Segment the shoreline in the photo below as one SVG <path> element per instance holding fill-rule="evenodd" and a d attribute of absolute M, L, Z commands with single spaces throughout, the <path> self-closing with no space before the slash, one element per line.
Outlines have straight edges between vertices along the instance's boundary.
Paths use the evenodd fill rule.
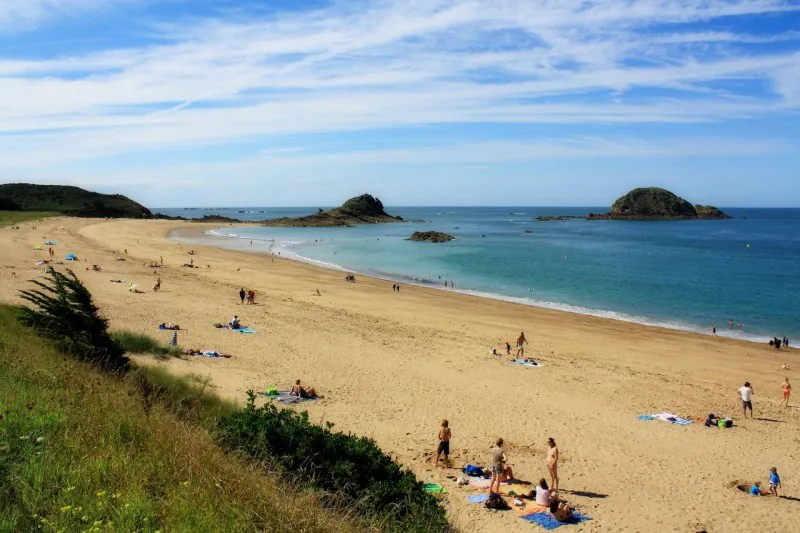
<path fill-rule="evenodd" d="M 795 444 L 800 438 L 800 407 L 794 399 L 788 409 L 781 404 L 780 385 L 785 376 L 800 379 L 795 371 L 781 371 L 781 360 L 797 368 L 800 358 L 752 343 L 551 310 L 410 285 L 393 294 L 391 283 L 366 277 L 347 284 L 338 272 L 285 259 L 195 244 L 194 268 L 186 268 L 188 246 L 167 238 L 170 229 L 219 227 L 163 221 L 69 219 L 23 226 L 22 230 L 0 230 L 0 245 L 9 251 L 0 272 L 0 299 L 20 304 L 17 291 L 44 271 L 33 263 L 44 255 L 29 245 L 44 235 L 59 241 L 58 256 L 74 252 L 81 261 L 70 266 L 84 283 L 112 329 L 146 333 L 166 343 L 170 338 L 156 327 L 163 321 L 181 324 L 177 343 L 184 348 L 210 349 L 233 355 L 228 359 L 182 357 L 160 362 L 146 356 L 136 356 L 137 363 L 157 365 L 179 375 L 192 376 L 223 397 L 243 404 L 247 391 L 287 385 L 299 378 L 326 397 L 302 406 L 314 423 L 333 422 L 338 430 L 371 438 L 425 483 L 441 483 L 448 489 L 444 499 L 451 520 L 465 531 L 529 533 L 532 526 L 512 513 L 496 514 L 465 500 L 477 490 L 457 486 L 448 476 L 459 476 L 459 470 L 433 467 L 439 423 L 448 418 L 453 435 L 451 459 L 458 468 L 466 464 L 487 465 L 494 440 L 503 436 L 515 476 L 534 483 L 548 474 L 544 466 L 545 441 L 552 436 L 559 445 L 561 486 L 569 503 L 594 520 L 572 527 L 576 533 L 591 531 L 733 531 L 757 528 L 768 522 L 777 530 L 791 530 L 792 500 L 762 498 L 754 502 L 734 485 L 764 480 L 771 465 L 787 477 L 800 468 Z M 691 420 L 714 413 L 735 418 L 734 429 L 705 428 L 700 420 L 684 427 L 657 421 L 642 422 L 636 416 L 667 411 Z M 530 341 L 525 353 L 543 365 L 530 369 L 491 355 L 490 348 L 515 339 L 522 330 Z M 754 384 L 756 419 L 741 420 L 741 401 L 735 393 L 745 379 Z M 258 333 L 246 335 L 212 327 L 236 314 Z M 239 287 L 255 289 L 257 305 L 239 304 Z M 138 283 L 143 293 L 132 293 L 115 278 Z M 163 257 L 164 267 L 155 270 L 147 265 Z M 157 277 L 162 279 L 161 292 L 149 289 Z M 101 273 L 86 268 L 98 263 Z M 791 485 L 784 492 L 796 498 Z"/>
<path fill-rule="evenodd" d="M 541 309 L 633 324 L 651 328 L 658 328 L 710 337 L 709 328 L 702 329 L 698 326 L 673 322 L 609 310 L 588 308 L 578 305 L 508 295 L 474 289 L 444 289 L 436 281 L 400 274 L 391 274 L 369 269 L 355 269 L 311 258 L 287 248 L 283 248 L 281 258 L 328 270 L 350 273 L 380 281 L 396 282 L 428 289 L 503 302 Z M 167 237 L 178 242 L 190 242 L 220 249 L 258 255 L 275 255 L 274 248 L 281 241 L 232 234 L 214 233 L 227 227 L 247 227 L 248 224 L 234 224 L 223 227 L 212 223 L 203 228 L 182 228 L 168 231 Z M 767 345 L 771 339 L 767 336 L 749 335 L 740 329 L 724 325 L 717 328 L 717 337 L 761 345 Z M 273 242 L 267 251 L 244 247 L 227 247 L 221 244 L 227 240 Z M 795 345 L 789 349 L 798 349 Z"/>

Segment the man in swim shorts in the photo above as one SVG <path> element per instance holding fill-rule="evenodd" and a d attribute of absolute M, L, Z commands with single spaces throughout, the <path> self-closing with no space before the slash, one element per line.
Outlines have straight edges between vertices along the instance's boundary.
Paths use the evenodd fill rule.
<path fill-rule="evenodd" d="M 743 386 L 739 388 L 737 392 L 740 394 L 742 400 L 744 417 L 747 418 L 747 411 L 750 410 L 750 418 L 753 418 L 753 410 L 751 398 L 753 390 L 749 382 L 745 382 Z"/>
<path fill-rule="evenodd" d="M 438 437 L 439 439 L 439 444 L 437 449 L 437 453 L 434 466 L 438 466 L 440 455 L 444 455 L 446 465 L 450 467 L 450 462 L 449 458 L 450 452 L 450 448 L 449 444 L 451 437 L 451 431 L 449 427 L 449 423 L 447 419 L 443 420 L 440 428 Z"/>
<path fill-rule="evenodd" d="M 517 357 L 519 357 L 524 354 L 524 345 L 528 342 L 523 331 L 522 333 L 521 331 L 520 335 L 517 340 Z"/>

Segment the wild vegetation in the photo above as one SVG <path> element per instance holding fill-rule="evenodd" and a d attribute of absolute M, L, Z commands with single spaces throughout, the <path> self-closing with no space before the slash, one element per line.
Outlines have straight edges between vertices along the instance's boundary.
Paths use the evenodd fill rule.
<path fill-rule="evenodd" d="M 122 195 L 108 195 L 85 190 L 74 186 L 28 184 L 24 183 L 0 184 L 0 204 L 3 209 L 10 211 L 42 211 L 55 212 L 72 216 L 95 217 L 148 218 L 153 215 L 147 208 Z"/>
<path fill-rule="evenodd" d="M 0 227 L 9 226 L 26 222 L 38 220 L 49 217 L 58 215 L 58 213 L 46 211 L 24 211 L 0 210 Z"/>
<path fill-rule="evenodd" d="M 204 380 L 179 378 L 161 370 L 132 365 L 125 355 L 125 348 L 160 349 L 152 339 L 128 333 L 111 335 L 88 291 L 72 273 L 49 272 L 47 280 L 22 293 L 31 307 L 21 310 L 0 306 L 0 512 L 0 531 L 310 531 L 449 531 L 444 511 L 411 472 L 403 469 L 371 441 L 308 423 L 308 415 L 279 410 L 272 404 L 256 409 L 253 394 L 244 410 L 209 393 Z"/>

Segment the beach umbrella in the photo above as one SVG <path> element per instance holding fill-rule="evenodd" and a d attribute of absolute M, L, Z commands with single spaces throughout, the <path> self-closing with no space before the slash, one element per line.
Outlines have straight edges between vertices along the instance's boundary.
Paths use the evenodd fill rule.
<path fill-rule="evenodd" d="M 76 256 L 73 254 L 71 253 L 66 255 L 66 260 L 73 261 L 77 260 Z"/>

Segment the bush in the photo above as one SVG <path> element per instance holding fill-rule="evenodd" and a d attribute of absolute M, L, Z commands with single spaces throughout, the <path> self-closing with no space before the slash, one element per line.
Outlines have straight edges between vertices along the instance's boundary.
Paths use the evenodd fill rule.
<path fill-rule="evenodd" d="M 111 333 L 114 340 L 121 345 L 125 352 L 143 354 L 151 354 L 164 357 L 169 356 L 180 357 L 182 353 L 179 347 L 165 346 L 149 335 L 124 330 Z"/>
<path fill-rule="evenodd" d="M 250 390 L 247 407 L 220 421 L 218 436 L 222 444 L 229 448 L 237 450 L 258 461 L 268 462 L 277 458 L 283 467 L 297 474 L 300 481 L 337 495 L 361 514 L 375 514 L 384 517 L 387 528 L 398 531 L 450 531 L 445 512 L 435 498 L 424 491 L 424 486 L 411 471 L 404 469 L 388 455 L 382 452 L 372 439 L 332 431 L 333 424 L 329 423 L 324 427 L 309 423 L 307 412 L 297 413 L 290 410 L 279 410 L 271 402 L 258 409 L 254 406 L 255 395 Z"/>
<path fill-rule="evenodd" d="M 40 288 L 20 291 L 22 298 L 31 303 L 33 307 L 24 307 L 19 319 L 21 323 L 36 330 L 39 335 L 54 341 L 60 350 L 95 364 L 109 371 L 124 372 L 129 368 L 129 361 L 124 355 L 124 350 L 108 333 L 107 320 L 100 317 L 98 308 L 94 305 L 91 294 L 71 270 L 64 274 L 51 268 L 46 272 L 49 279 L 45 281 L 31 280 L 32 283 Z"/>

